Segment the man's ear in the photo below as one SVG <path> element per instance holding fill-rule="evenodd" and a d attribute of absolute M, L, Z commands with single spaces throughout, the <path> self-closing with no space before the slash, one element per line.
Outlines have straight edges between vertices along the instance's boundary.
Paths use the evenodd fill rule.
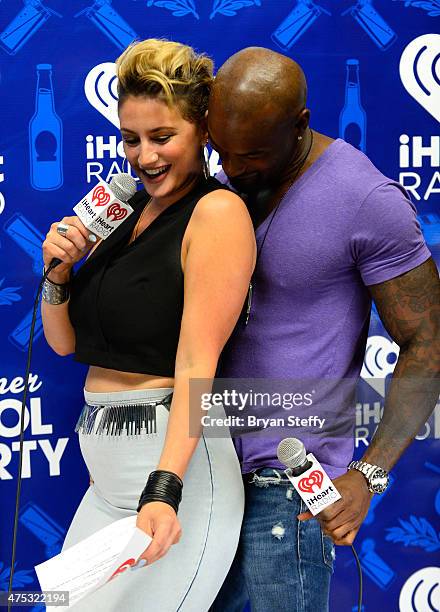
<path fill-rule="evenodd" d="M 299 115 L 299 116 L 296 122 L 296 126 L 300 135 L 304 135 L 303 134 L 307 129 L 309 125 L 310 119 L 310 109 L 306 108 L 304 108 Z"/>

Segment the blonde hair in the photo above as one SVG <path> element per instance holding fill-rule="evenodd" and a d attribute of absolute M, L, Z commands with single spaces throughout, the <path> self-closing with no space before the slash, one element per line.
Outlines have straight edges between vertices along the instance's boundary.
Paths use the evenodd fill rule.
<path fill-rule="evenodd" d="M 189 46 L 176 42 L 157 39 L 148 39 L 143 41 L 132 43 L 116 61 L 118 82 L 119 106 L 129 96 L 159 97 L 169 106 L 178 106 L 184 118 L 194 123 L 199 122 L 204 116 L 207 109 L 210 90 L 213 80 L 213 61 L 204 54 L 198 54 Z"/>

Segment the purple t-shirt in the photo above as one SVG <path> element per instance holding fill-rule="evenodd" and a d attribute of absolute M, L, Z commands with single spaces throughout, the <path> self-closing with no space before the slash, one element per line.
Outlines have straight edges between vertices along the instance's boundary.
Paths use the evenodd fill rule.
<path fill-rule="evenodd" d="M 355 386 L 362 365 L 368 330 L 371 302 L 367 286 L 389 280 L 410 270 L 427 260 L 431 255 L 424 241 L 416 216 L 416 210 L 402 187 L 379 172 L 364 154 L 339 138 L 331 144 L 321 156 L 291 187 L 281 202 L 265 239 L 254 275 L 252 307 L 248 325 L 238 324 L 222 355 L 218 376 L 228 378 L 312 379 L 324 380 L 352 379 Z M 329 429 L 336 434 L 310 436 L 305 440 L 307 450 L 315 455 L 332 478 L 344 473 L 353 453 L 352 427 L 355 407 L 347 397 L 345 406 L 340 404 Z M 259 467 L 284 467 L 277 461 L 276 448 L 281 436 L 273 438 L 266 432 L 234 438 L 244 474 Z M 257 229 L 256 235 L 259 252 L 273 211 Z M 296 437 L 295 431 L 289 430 L 282 437 Z M 303 405 L 302 416 L 307 416 L 307 410 Z"/>

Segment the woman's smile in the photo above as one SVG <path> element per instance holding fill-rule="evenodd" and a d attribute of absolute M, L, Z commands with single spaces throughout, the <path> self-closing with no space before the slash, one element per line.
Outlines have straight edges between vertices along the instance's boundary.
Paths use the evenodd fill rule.
<path fill-rule="evenodd" d="M 155 183 L 161 182 L 165 177 L 171 167 L 171 163 L 157 168 L 145 170 L 140 170 L 145 176 L 148 181 Z"/>
<path fill-rule="evenodd" d="M 146 190 L 156 203 L 162 206 L 168 206 L 183 197 L 192 187 L 202 171 L 202 149 L 206 136 L 201 127 L 184 118 L 178 106 L 170 107 L 163 101 L 157 98 L 128 96 L 120 106 L 119 113 L 125 153 L 128 161 L 142 182 Z"/>

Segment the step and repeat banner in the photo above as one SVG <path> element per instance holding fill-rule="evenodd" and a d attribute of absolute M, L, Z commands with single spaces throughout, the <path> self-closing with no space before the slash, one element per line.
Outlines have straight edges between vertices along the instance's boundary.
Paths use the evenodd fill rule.
<path fill-rule="evenodd" d="M 307 76 L 313 128 L 332 137 L 342 137 L 366 153 L 384 174 L 399 180 L 407 188 L 417 207 L 425 237 L 437 263 L 440 259 L 440 0 L 342 0 L 95 0 L 0 0 L 0 356 L 0 590 L 7 590 L 18 465 L 19 429 L 24 373 L 34 295 L 42 272 L 41 244 L 50 224 L 66 215 L 99 178 L 107 180 L 122 170 L 123 150 L 118 128 L 114 60 L 134 38 L 164 37 L 182 41 L 210 54 L 218 67 L 236 50 L 253 45 L 273 48 L 300 62 Z M 34 565 L 59 552 L 67 527 L 89 481 L 73 430 L 80 410 L 85 369 L 68 357 L 57 357 L 45 344 L 40 316 L 37 316 L 29 392 L 26 408 L 22 487 L 14 589 L 38 590 Z M 366 520 L 355 542 L 364 572 L 364 611 L 369 612 L 380 609 L 423 612 L 440 610 L 440 404 L 416 440 L 392 472 L 392 485 L 383 497 L 375 497 Z M 368 443 L 366 434 L 379 422 L 387 383 L 396 363 L 399 347 L 390 340 L 373 308 L 370 333 L 361 380 L 357 410 L 357 456 Z M 357 600 L 357 573 L 350 549 L 337 548 L 330 609 L 353 611 Z M 211 173 L 219 171 L 218 156 L 211 154 Z"/>

